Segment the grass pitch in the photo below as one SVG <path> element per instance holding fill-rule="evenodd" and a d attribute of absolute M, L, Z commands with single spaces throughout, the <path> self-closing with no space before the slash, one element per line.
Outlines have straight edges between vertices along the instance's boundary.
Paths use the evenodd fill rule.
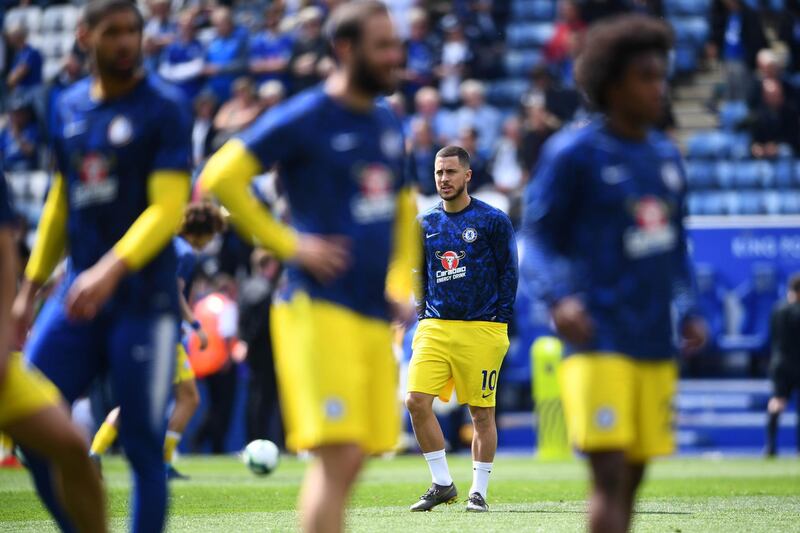
<path fill-rule="evenodd" d="M 496 460 L 489 493 L 491 512 L 483 515 L 466 514 L 462 502 L 427 513 L 410 513 L 407 509 L 429 485 L 429 476 L 423 458 L 414 456 L 371 461 L 356 491 L 348 517 L 348 530 L 359 532 L 447 533 L 532 531 L 551 532 L 584 531 L 587 482 L 585 467 L 581 462 L 540 463 L 526 457 L 501 456 Z M 651 467 L 638 504 L 634 530 L 644 532 L 800 532 L 800 458 L 784 458 L 775 460 L 678 458 L 658 462 Z M 297 517 L 293 510 L 305 463 L 287 458 L 270 477 L 255 477 L 234 457 L 187 457 L 178 462 L 179 469 L 192 477 L 188 482 L 172 482 L 169 531 L 224 531 L 295 531 Z M 55 531 L 44 508 L 39 504 L 25 471 L 0 470 L 0 531 L 26 532 Z M 124 462 L 118 458 L 107 458 L 104 463 L 112 529 L 125 531 L 130 478 Z M 471 481 L 471 463 L 468 457 L 448 457 L 461 496 L 465 497 Z"/>

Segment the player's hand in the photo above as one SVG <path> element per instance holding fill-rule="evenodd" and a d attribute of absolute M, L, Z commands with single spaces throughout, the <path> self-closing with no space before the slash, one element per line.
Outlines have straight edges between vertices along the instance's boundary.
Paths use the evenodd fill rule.
<path fill-rule="evenodd" d="M 196 330 L 196 332 L 200 344 L 199 346 L 201 351 L 204 351 L 208 346 L 208 337 L 206 333 L 202 327 Z"/>
<path fill-rule="evenodd" d="M 301 234 L 294 261 L 321 283 L 326 284 L 337 278 L 346 271 L 350 264 L 350 247 L 348 239 L 342 236 L 322 236 L 310 234 Z"/>
<path fill-rule="evenodd" d="M 410 301 L 402 302 L 387 297 L 387 301 L 389 306 L 390 319 L 394 322 L 407 326 L 413 323 L 417 315 L 415 304 Z"/>
<path fill-rule="evenodd" d="M 28 332 L 33 321 L 35 306 L 36 295 L 38 291 L 38 286 L 26 279 L 22 285 L 12 305 L 11 314 L 11 347 L 15 349 L 22 349 Z"/>
<path fill-rule="evenodd" d="M 782 397 L 771 397 L 768 403 L 768 412 L 771 414 L 782 413 L 786 409 L 787 405 L 787 399 Z"/>
<path fill-rule="evenodd" d="M 551 311 L 552 316 L 557 332 L 561 338 L 570 344 L 577 346 L 587 345 L 594 333 L 594 325 L 583 303 L 579 298 L 572 296 L 568 296 L 558 301 L 553 307 Z"/>
<path fill-rule="evenodd" d="M 93 266 L 80 274 L 75 280 L 69 290 L 66 301 L 67 315 L 70 320 L 92 320 L 112 295 L 127 270 L 125 264 L 111 252 Z"/>
<path fill-rule="evenodd" d="M 708 336 L 708 329 L 704 319 L 695 317 L 688 320 L 684 323 L 681 332 L 681 349 L 684 354 L 694 354 L 701 350 L 706 344 Z"/>

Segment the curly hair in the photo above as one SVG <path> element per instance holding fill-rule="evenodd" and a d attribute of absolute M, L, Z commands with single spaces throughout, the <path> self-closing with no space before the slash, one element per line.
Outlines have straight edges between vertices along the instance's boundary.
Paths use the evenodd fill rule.
<path fill-rule="evenodd" d="M 673 44 L 673 36 L 671 28 L 661 20 L 645 15 L 634 14 L 619 16 L 602 21 L 589 28 L 582 51 L 578 57 L 575 66 L 575 79 L 591 105 L 598 110 L 603 111 L 607 110 L 606 91 L 609 86 L 622 78 L 626 69 L 634 58 L 642 54 L 655 52 L 666 58 Z"/>
<path fill-rule="evenodd" d="M 224 230 L 225 226 L 225 221 L 218 207 L 208 201 L 192 202 L 186 206 L 181 227 L 179 233 L 182 235 L 209 235 L 218 233 Z"/>

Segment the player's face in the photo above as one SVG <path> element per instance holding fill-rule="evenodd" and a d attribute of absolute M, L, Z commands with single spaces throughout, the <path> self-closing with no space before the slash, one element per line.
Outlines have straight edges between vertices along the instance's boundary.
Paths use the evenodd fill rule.
<path fill-rule="evenodd" d="M 93 53 L 99 74 L 122 78 L 129 78 L 133 76 L 141 63 L 142 37 L 142 30 L 140 18 L 131 10 L 126 9 L 112 12 L 106 15 L 89 34 L 89 46 Z"/>
<path fill-rule="evenodd" d="M 639 56 L 630 63 L 622 80 L 615 89 L 616 95 L 611 100 L 612 105 L 619 106 L 625 115 L 639 122 L 651 125 L 659 121 L 663 113 L 666 90 L 666 60 L 657 53 Z"/>
<path fill-rule="evenodd" d="M 358 86 L 366 92 L 377 95 L 383 94 L 388 95 L 394 93 L 399 86 L 400 76 L 400 70 L 402 63 L 402 51 L 401 44 L 390 17 L 383 14 L 376 14 L 365 21 L 361 40 L 355 47 L 353 51 L 353 75 Z"/>
<path fill-rule="evenodd" d="M 435 182 L 439 196 L 444 200 L 448 201 L 453 200 L 466 193 L 466 187 L 471 178 L 471 170 L 460 165 L 458 157 L 453 156 L 449 157 L 440 157 L 435 159 Z"/>
<path fill-rule="evenodd" d="M 185 235 L 184 238 L 190 245 L 194 250 L 199 251 L 204 249 L 213 238 L 215 236 L 212 234 L 204 234 L 200 235 Z"/>

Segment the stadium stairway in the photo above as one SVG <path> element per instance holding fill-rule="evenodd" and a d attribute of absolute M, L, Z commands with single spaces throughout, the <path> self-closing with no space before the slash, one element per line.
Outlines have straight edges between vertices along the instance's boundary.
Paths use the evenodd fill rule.
<path fill-rule="evenodd" d="M 689 81 L 679 84 L 673 93 L 673 111 L 677 125 L 677 138 L 681 147 L 685 148 L 687 139 L 697 131 L 713 129 L 719 127 L 719 121 L 716 113 L 706 105 L 712 98 L 716 86 L 723 82 L 721 69 L 717 66 L 705 71 L 699 71 Z"/>

